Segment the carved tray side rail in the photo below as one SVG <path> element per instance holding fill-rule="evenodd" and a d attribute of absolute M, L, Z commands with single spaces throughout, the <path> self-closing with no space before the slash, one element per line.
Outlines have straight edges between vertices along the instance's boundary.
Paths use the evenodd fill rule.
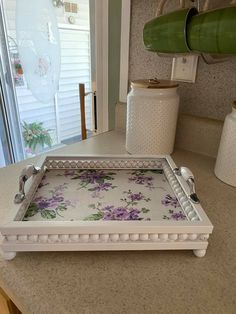
<path fill-rule="evenodd" d="M 54 157 L 47 157 L 41 165 L 41 170 L 29 180 L 29 186 L 22 204 L 19 205 L 15 217 L 7 224 L 0 227 L 3 240 L 1 245 L 2 253 L 5 259 L 11 259 L 15 257 L 16 252 L 33 251 L 84 251 L 115 250 L 192 250 L 196 256 L 201 257 L 205 255 L 208 244 L 209 235 L 212 233 L 213 227 L 197 199 L 196 203 L 191 197 L 192 188 L 178 169 L 172 159 L 168 156 L 155 157 L 111 156 L 81 157 L 75 156 L 65 157 L 58 156 Z M 28 207 L 46 170 L 47 169 L 151 169 L 162 169 L 187 218 L 186 221 L 99 221 L 22 221 Z"/>

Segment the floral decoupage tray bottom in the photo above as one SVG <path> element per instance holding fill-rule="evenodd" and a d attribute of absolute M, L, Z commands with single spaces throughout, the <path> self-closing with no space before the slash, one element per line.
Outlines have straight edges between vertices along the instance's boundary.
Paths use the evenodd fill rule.
<path fill-rule="evenodd" d="M 45 174 L 27 211 L 24 217 L 23 221 L 43 221 L 47 220 L 66 221 L 108 221 L 112 220 L 119 221 L 151 221 L 169 220 L 182 221 L 187 220 L 173 191 L 162 170 L 120 170 L 84 169 L 82 170 L 48 170 Z"/>

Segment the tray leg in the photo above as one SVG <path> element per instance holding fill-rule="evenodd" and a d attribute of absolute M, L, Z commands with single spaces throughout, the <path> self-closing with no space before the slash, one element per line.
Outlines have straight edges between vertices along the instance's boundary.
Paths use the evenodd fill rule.
<path fill-rule="evenodd" d="M 16 254 L 16 252 L 7 252 L 1 251 L 1 256 L 6 260 L 11 260 L 15 258 Z"/>
<path fill-rule="evenodd" d="M 194 255 L 198 257 L 204 257 L 206 253 L 206 250 L 202 249 L 196 249 L 198 250 L 193 250 Z"/>

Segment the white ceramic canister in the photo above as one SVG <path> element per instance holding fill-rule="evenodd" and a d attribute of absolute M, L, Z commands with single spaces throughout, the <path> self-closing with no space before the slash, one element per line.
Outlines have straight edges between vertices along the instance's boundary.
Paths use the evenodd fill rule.
<path fill-rule="evenodd" d="M 225 120 L 219 148 L 215 168 L 215 173 L 218 178 L 224 182 L 235 187 L 236 187 L 236 100 L 233 105 L 232 112 L 226 116 Z"/>
<path fill-rule="evenodd" d="M 178 85 L 177 82 L 160 80 L 154 79 L 156 80 L 139 80 L 131 82 L 131 90 L 128 95 L 127 104 L 127 115 L 126 138 L 126 150 L 132 154 L 170 154 L 173 152 L 179 104 L 179 96 L 177 92 Z"/>

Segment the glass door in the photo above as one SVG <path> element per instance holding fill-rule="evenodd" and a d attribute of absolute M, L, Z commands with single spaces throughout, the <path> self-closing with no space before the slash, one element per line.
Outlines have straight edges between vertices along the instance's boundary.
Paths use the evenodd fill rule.
<path fill-rule="evenodd" d="M 57 127 L 59 139 L 57 140 L 65 144 L 72 143 L 81 140 L 81 129 L 80 106 L 78 106 L 78 82 L 84 83 L 86 91 L 91 91 L 91 67 L 90 44 L 90 34 L 89 30 L 76 27 L 67 26 L 62 24 L 59 29 L 60 33 L 61 47 L 61 72 L 59 84 L 59 89 L 56 95 L 56 102 L 57 106 L 56 108 L 58 115 Z M 92 134 L 93 125 L 92 112 L 92 98 L 90 93 L 86 98 L 86 126 L 88 130 L 88 135 Z"/>
<path fill-rule="evenodd" d="M 10 141 L 10 138 L 9 133 L 7 134 L 8 127 L 6 124 L 6 120 L 3 113 L 3 96 L 1 86 L 0 89 L 0 168 L 5 166 L 8 165 L 14 161 L 13 154 L 12 145 Z"/>
<path fill-rule="evenodd" d="M 25 156 L 23 148 L 23 141 L 20 127 L 19 126 L 19 117 L 18 108 L 14 105 L 16 101 L 16 96 L 14 87 L 14 83 L 12 79 L 11 72 L 11 68 L 10 57 L 7 41 L 5 23 L 5 18 L 3 9 L 2 2 L 0 2 L 0 140 L 0 166 L 2 167 L 10 163 L 15 162 L 22 160 Z"/>
<path fill-rule="evenodd" d="M 17 152 L 17 160 L 30 157 L 42 152 L 81 140 L 81 124 L 79 94 L 79 83 L 84 83 L 86 87 L 86 92 L 90 92 L 92 87 L 91 68 L 90 27 L 90 12 L 89 0 L 73 0 L 62 5 L 62 1 L 42 0 L 33 1 L 23 0 L 3 0 L 2 24 L 6 23 L 3 28 L 3 34 L 6 52 L 1 57 L 3 65 L 8 68 L 0 76 L 5 89 L 9 89 L 11 93 L 7 102 L 9 108 L 14 108 L 12 113 L 8 117 L 16 130 L 15 138 L 18 133 L 18 147 L 13 147 L 13 151 Z M 50 54 L 46 45 L 44 50 L 36 45 L 37 54 L 31 54 L 34 37 L 26 31 L 29 23 L 34 30 L 34 21 L 40 25 L 34 36 L 42 36 L 43 40 L 47 37 L 46 42 L 52 43 L 56 40 L 53 23 L 56 21 L 60 47 L 59 78 L 53 98 L 42 97 L 47 89 L 46 78 L 52 69 L 52 79 L 57 70 L 54 66 L 54 58 Z M 93 97 L 89 94 L 86 98 L 86 120 L 89 137 L 93 135 L 94 126 L 93 109 Z M 35 12 L 37 5 L 39 10 L 43 9 L 46 14 L 41 21 L 31 19 Z M 59 56 L 55 50 L 55 59 Z M 23 51 L 22 46 L 28 48 Z M 39 83 L 37 87 L 37 78 Z"/>

